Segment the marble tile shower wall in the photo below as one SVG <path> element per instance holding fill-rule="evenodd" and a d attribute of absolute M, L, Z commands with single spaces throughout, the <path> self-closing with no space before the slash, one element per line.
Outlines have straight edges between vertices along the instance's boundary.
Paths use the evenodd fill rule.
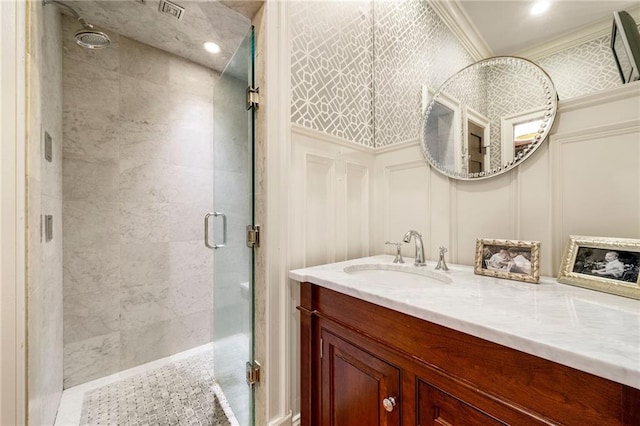
<path fill-rule="evenodd" d="M 101 51 L 83 50 L 72 42 L 78 22 L 63 16 L 64 50 L 64 162 L 63 166 L 64 226 L 64 386 L 68 387 L 211 341 L 213 253 L 202 245 L 202 217 L 213 205 L 213 111 L 212 98 L 215 76 L 214 72 L 183 59 L 111 32 L 112 47 Z"/>

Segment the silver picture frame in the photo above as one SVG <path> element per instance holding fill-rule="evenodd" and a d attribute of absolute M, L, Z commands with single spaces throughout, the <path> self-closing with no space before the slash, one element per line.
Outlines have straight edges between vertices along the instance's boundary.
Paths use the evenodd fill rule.
<path fill-rule="evenodd" d="M 540 241 L 534 241 L 510 240 L 496 239 L 477 239 L 476 244 L 475 263 L 474 272 L 475 274 L 507 279 L 522 281 L 530 283 L 538 283 L 540 276 Z"/>
<path fill-rule="evenodd" d="M 636 239 L 584 236 L 569 235 L 569 240 L 565 248 L 561 266 L 557 278 L 558 282 L 640 300 L 640 240 Z"/>

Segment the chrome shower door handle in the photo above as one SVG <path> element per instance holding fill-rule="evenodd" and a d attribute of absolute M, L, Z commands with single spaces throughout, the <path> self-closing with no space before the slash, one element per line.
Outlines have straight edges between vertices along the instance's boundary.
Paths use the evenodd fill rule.
<path fill-rule="evenodd" d="M 214 249 L 216 249 L 221 248 L 225 246 L 227 242 L 227 218 L 225 214 L 221 212 L 215 212 L 213 213 L 214 217 L 222 217 L 223 223 L 223 239 L 222 244 L 214 244 Z"/>
<path fill-rule="evenodd" d="M 222 212 L 214 212 L 212 213 L 208 213 L 205 217 L 205 234 L 204 238 L 205 240 L 205 244 L 208 248 L 217 249 L 221 248 L 226 246 L 227 240 L 227 219 L 226 215 Z M 218 217 L 222 217 L 223 223 L 223 239 L 222 244 L 217 244 L 209 245 L 209 230 L 208 221 L 211 216 Z"/>
<path fill-rule="evenodd" d="M 215 214 L 213 213 L 207 213 L 204 218 L 204 243 L 207 248 L 214 249 L 215 247 L 209 244 L 209 218 Z"/>

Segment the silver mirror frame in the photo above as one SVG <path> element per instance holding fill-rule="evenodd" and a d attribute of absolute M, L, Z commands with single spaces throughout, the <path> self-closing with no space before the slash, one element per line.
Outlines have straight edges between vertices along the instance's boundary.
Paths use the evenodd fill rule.
<path fill-rule="evenodd" d="M 500 175 L 516 167 L 530 157 L 547 138 L 552 128 L 556 116 L 558 99 L 555 87 L 550 77 L 543 69 L 533 62 L 527 59 L 513 56 L 497 56 L 478 61 L 462 69 L 447 79 L 437 90 L 423 114 L 420 130 L 420 144 L 424 155 L 429 164 L 440 173 L 454 179 L 471 181 L 485 179 Z M 544 91 L 545 102 L 543 120 L 533 142 L 522 152 L 518 156 L 507 163 L 488 171 L 473 173 L 463 173 L 448 169 L 440 164 L 430 153 L 427 146 L 426 133 L 426 127 L 429 116 L 435 104 L 444 93 L 445 89 L 455 80 L 464 76 L 471 71 L 479 67 L 487 67 L 493 65 L 504 65 L 511 63 L 528 67 L 528 69 L 537 71 L 530 76 L 540 83 Z"/>

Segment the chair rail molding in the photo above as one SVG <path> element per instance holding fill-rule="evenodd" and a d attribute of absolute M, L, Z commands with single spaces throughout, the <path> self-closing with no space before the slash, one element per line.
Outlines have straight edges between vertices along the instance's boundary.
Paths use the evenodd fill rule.
<path fill-rule="evenodd" d="M 295 123 L 291 123 L 291 132 L 294 134 L 305 136 L 312 139 L 337 145 L 367 153 L 377 152 L 375 148 L 360 144 L 354 142 L 322 131 L 309 128 Z"/>

